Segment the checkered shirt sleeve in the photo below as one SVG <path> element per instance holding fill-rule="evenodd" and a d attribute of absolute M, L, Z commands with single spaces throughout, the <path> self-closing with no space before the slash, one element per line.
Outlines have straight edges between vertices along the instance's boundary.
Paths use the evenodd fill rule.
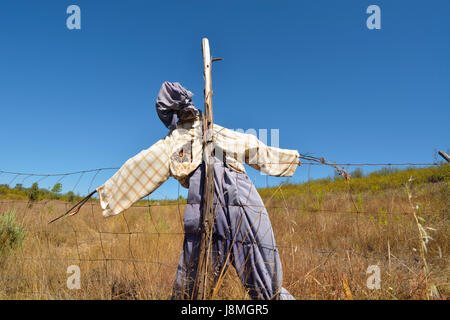
<path fill-rule="evenodd" d="M 292 176 L 299 164 L 299 154 L 297 150 L 282 149 L 275 147 L 267 146 L 253 135 L 239 132 L 220 127 L 218 130 L 218 140 L 225 144 L 228 151 L 231 151 L 240 162 L 244 162 L 253 168 L 267 175 L 285 177 Z"/>
<path fill-rule="evenodd" d="M 152 192 L 168 179 L 170 174 L 169 153 L 169 143 L 168 139 L 162 139 L 149 148 L 140 152 L 135 156 L 126 161 L 124 165 L 108 180 L 101 186 L 97 189 L 100 199 L 100 203 L 103 210 L 103 216 L 107 217 L 118 214 L 127 209 L 134 203 Z"/>

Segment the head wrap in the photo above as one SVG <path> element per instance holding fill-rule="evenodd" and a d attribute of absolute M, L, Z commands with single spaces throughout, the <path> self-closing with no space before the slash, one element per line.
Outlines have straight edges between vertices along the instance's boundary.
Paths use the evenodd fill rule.
<path fill-rule="evenodd" d="M 162 85 L 156 101 L 156 110 L 160 119 L 168 129 L 172 130 L 176 128 L 177 119 L 184 120 L 189 120 L 199 116 L 200 112 L 194 105 L 191 100 L 193 93 L 184 88 L 179 82 L 169 82 L 165 81 Z"/>

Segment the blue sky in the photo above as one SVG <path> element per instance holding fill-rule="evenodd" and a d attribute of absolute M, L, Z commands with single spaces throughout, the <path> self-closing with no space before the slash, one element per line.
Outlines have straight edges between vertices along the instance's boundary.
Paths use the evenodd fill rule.
<path fill-rule="evenodd" d="M 38 1 L 5 0 L 0 3 L 0 101 L 1 111 L 0 170 L 39 173 L 59 173 L 103 167 L 118 167 L 129 158 L 166 135 L 167 130 L 156 116 L 154 102 L 162 81 L 178 81 L 195 93 L 194 102 L 203 109 L 203 91 L 201 37 L 209 37 L 212 55 L 225 59 L 213 65 L 214 122 L 229 128 L 280 129 L 280 147 L 312 153 L 339 162 L 433 162 L 433 149 L 448 149 L 450 105 L 450 1 L 381 1 L 377 0 L 317 1 L 126 1 Z M 81 30 L 68 30 L 66 26 L 66 7 L 76 3 L 81 9 Z M 381 8 L 381 30 L 368 30 L 366 8 L 374 3 Z M 171 179 L 155 192 L 154 198 L 176 197 L 178 193 L 177 181 Z M 333 175 L 332 169 L 313 166 L 310 171 L 311 178 Z M 298 169 L 291 182 L 301 182 L 308 178 L 308 167 Z M 92 177 L 86 174 L 78 184 L 76 191 L 85 193 Z M 249 175 L 259 187 L 265 185 L 266 178 L 249 169 Z M 102 184 L 115 171 L 109 171 L 97 175 L 94 186 Z M 78 177 L 62 179 L 65 190 L 73 189 Z M 56 181 L 49 178 L 42 181 L 42 187 L 52 186 Z M 0 183 L 8 182 L 13 177 L 2 174 Z M 269 184 L 276 184 L 285 179 L 269 178 Z M 27 178 L 23 184 L 31 183 L 34 178 Z"/>

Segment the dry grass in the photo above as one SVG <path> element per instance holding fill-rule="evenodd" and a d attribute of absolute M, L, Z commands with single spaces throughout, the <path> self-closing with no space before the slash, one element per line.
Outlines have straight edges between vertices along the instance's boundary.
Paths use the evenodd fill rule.
<path fill-rule="evenodd" d="M 430 299 L 430 285 L 436 286 L 442 299 L 447 299 L 449 292 L 449 269 L 448 265 L 449 237 L 448 198 L 441 196 L 449 191 L 446 183 L 431 183 L 425 186 L 413 188 L 413 203 L 419 205 L 418 214 L 426 227 L 433 239 L 429 242 L 426 258 L 430 274 L 425 274 L 420 248 L 421 244 L 413 211 L 404 190 L 394 189 L 376 194 L 366 193 L 355 195 L 353 204 L 346 191 L 321 195 L 313 194 L 285 197 L 282 188 L 276 189 L 278 195 L 266 200 L 283 265 L 284 286 L 298 299 Z M 47 226 L 49 220 L 68 208 L 69 204 L 56 201 L 42 201 L 29 208 L 26 201 L 4 201 L 0 204 L 0 214 L 14 208 L 17 213 L 17 220 L 27 231 L 22 248 L 0 259 L 0 299 L 169 299 L 183 240 L 182 220 L 184 205 L 134 207 L 122 215 L 106 219 L 102 217 L 99 206 L 94 202 L 86 204 L 78 215 Z M 218 299 L 247 299 L 246 293 L 233 271 L 228 273 L 219 293 Z M 69 290 L 66 285 L 67 271 L 69 265 L 78 265 L 81 270 L 81 290 Z M 366 285 L 367 277 L 366 270 L 371 265 L 378 265 L 381 270 L 381 290 L 369 290 Z M 429 211 L 440 211 L 440 214 L 423 214 Z M 345 211 L 355 211 L 355 204 L 360 213 Z"/>

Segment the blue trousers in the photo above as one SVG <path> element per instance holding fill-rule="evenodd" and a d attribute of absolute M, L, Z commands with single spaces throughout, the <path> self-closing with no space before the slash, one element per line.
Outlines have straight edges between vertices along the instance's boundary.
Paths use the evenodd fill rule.
<path fill-rule="evenodd" d="M 294 299 L 287 290 L 282 287 L 282 268 L 272 229 L 271 223 L 263 202 L 252 182 L 246 174 L 235 172 L 229 169 L 222 163 L 217 161 L 214 166 L 215 200 L 214 198 L 215 218 L 211 256 L 213 278 L 217 279 L 220 274 L 224 274 L 230 265 L 235 268 L 239 277 L 252 299 Z M 191 297 L 198 264 L 200 249 L 201 235 L 200 231 L 204 174 L 204 166 L 202 163 L 190 178 L 187 204 L 184 217 L 185 236 L 173 290 L 173 299 L 186 299 Z"/>

